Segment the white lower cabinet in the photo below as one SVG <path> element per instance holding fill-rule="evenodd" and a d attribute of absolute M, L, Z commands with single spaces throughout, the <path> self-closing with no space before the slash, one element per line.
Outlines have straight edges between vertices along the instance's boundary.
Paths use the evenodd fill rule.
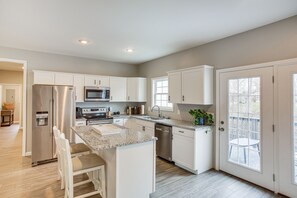
<path fill-rule="evenodd" d="M 155 136 L 155 124 L 154 122 L 150 122 L 142 120 L 136 119 L 137 127 L 137 131 L 140 131 L 149 133 L 151 136 Z"/>
<path fill-rule="evenodd" d="M 114 118 L 113 120 L 113 124 L 119 125 L 120 126 L 124 126 L 124 119 L 122 118 Z"/>
<path fill-rule="evenodd" d="M 134 118 L 125 118 L 124 121 L 124 127 L 125 127 L 132 130 L 137 130 L 137 126 L 136 119 Z"/>
<path fill-rule="evenodd" d="M 177 127 L 173 127 L 172 158 L 176 165 L 188 170 L 196 174 L 199 174 L 212 168 L 213 166 L 213 153 L 212 155 L 213 149 L 213 135 L 211 130 L 203 128 L 194 130 L 189 130 Z"/>

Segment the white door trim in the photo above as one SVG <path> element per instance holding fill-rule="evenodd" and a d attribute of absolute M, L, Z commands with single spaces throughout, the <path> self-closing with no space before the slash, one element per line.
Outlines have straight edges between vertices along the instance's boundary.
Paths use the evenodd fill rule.
<path fill-rule="evenodd" d="M 248 65 L 241 66 L 229 68 L 216 70 L 216 118 L 219 118 L 220 112 L 219 113 L 220 105 L 219 90 L 220 82 L 220 73 L 235 71 L 253 69 L 258 68 L 269 67 L 273 66 L 274 72 L 274 77 L 275 81 L 274 82 L 276 85 L 277 81 L 277 67 L 280 67 L 286 65 L 297 63 L 297 58 L 292 58 L 294 59 L 289 59 L 283 60 L 264 63 Z M 279 175 L 278 158 L 278 154 L 279 144 L 278 146 L 279 129 L 277 125 L 276 126 L 278 114 L 277 108 L 278 106 L 277 93 L 277 88 L 278 87 L 274 86 L 274 118 L 275 130 L 274 143 L 275 147 L 274 148 L 274 168 L 275 180 L 276 178 L 274 185 L 275 193 L 279 193 L 279 183 L 278 179 Z M 218 127 L 219 125 L 219 119 L 216 119 L 215 136 L 215 169 L 218 170 L 220 169 L 220 155 L 219 157 L 220 149 L 220 139 Z"/>
<path fill-rule="evenodd" d="M 23 105 L 22 103 L 23 108 L 22 113 L 23 111 L 23 129 L 22 146 L 22 156 L 27 156 L 26 152 L 27 144 L 26 146 L 27 128 L 27 69 L 28 71 L 27 65 L 27 61 L 23 60 L 10 59 L 6 58 L 0 58 L 0 61 L 3 62 L 10 62 L 22 64 L 24 68 L 23 71 Z"/>
<path fill-rule="evenodd" d="M 0 85 L 7 86 L 18 86 L 19 91 L 21 91 L 22 87 L 22 85 L 20 84 L 14 84 L 4 83 L 0 83 Z M 21 118 L 22 114 L 22 111 L 20 111 L 19 114 L 19 118 Z M 12 123 L 20 123 L 20 120 L 19 121 L 15 121 Z M 20 130 L 22 128 L 20 125 Z M 22 108 L 23 103 L 21 106 Z M 20 95 L 22 94 L 20 93 L 19 93 Z"/>

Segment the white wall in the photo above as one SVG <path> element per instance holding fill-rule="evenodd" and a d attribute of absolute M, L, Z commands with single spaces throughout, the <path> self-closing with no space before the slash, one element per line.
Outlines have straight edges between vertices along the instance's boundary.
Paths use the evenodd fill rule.
<path fill-rule="evenodd" d="M 139 65 L 139 76 L 151 78 L 161 76 L 165 76 L 167 71 L 201 65 L 205 64 L 215 66 L 215 69 L 218 69 L 267 62 L 292 58 L 297 58 L 297 16 L 295 16 L 266 26 L 265 26 L 239 34 L 191 49 L 170 55 L 154 60 Z M 193 105 L 174 105 L 175 111 L 172 113 L 167 112 L 163 113 L 177 119 L 185 119 L 190 120 L 191 118 L 188 113 L 189 109 L 198 107 Z M 147 105 L 150 105 L 151 97 L 151 83 L 148 83 L 148 100 Z M 200 107 L 212 112 L 215 112 L 215 105 Z M 181 111 L 181 115 L 177 115 L 177 108 Z M 215 89 L 214 91 L 214 98 L 215 96 Z"/>
<path fill-rule="evenodd" d="M 44 70 L 52 71 L 71 72 L 76 73 L 99 74 L 105 75 L 126 76 L 136 76 L 138 75 L 136 66 L 132 65 L 113 62 L 82 58 L 69 56 L 52 54 L 39 52 L 35 52 L 26 50 L 22 50 L 4 47 L 0 47 L 0 58 L 5 58 L 12 59 L 23 60 L 27 61 L 28 65 L 27 86 L 27 113 L 26 111 L 27 119 L 27 146 L 26 151 L 31 152 L 32 129 L 32 85 L 33 79 L 32 70 Z"/>

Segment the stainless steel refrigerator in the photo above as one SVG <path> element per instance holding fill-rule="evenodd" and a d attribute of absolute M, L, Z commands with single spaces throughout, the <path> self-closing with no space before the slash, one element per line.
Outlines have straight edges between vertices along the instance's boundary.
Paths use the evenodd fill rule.
<path fill-rule="evenodd" d="M 75 94 L 73 86 L 60 86 L 38 85 L 33 85 L 32 96 L 32 166 L 48 162 L 53 161 L 55 157 L 55 149 L 56 149 L 53 131 L 53 126 L 57 126 L 57 127 L 61 132 L 65 133 L 65 137 L 72 142 L 71 127 L 75 125 Z"/>

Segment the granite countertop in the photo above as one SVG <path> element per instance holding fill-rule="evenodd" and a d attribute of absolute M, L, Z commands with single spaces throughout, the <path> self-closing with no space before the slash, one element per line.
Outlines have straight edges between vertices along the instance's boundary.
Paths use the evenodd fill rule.
<path fill-rule="evenodd" d="M 199 125 L 193 125 L 193 123 L 189 121 L 178 120 L 172 119 L 166 119 L 156 120 L 150 119 L 149 120 L 148 115 L 119 115 L 115 116 L 112 117 L 116 118 L 130 118 L 130 117 L 146 121 L 163 124 L 171 126 L 174 126 L 182 128 L 191 130 L 202 129 L 210 130 L 214 127 L 213 126 Z"/>
<path fill-rule="evenodd" d="M 157 140 L 157 138 L 152 136 L 148 133 L 144 132 L 139 132 L 128 129 L 117 125 L 112 126 L 116 126 L 122 130 L 119 134 L 103 135 L 99 134 L 96 130 L 91 127 L 93 126 L 78 126 L 72 127 L 72 130 L 92 148 L 92 149 L 97 150 L 101 150 L 114 148 L 122 146 L 141 143 L 151 141 Z"/>

